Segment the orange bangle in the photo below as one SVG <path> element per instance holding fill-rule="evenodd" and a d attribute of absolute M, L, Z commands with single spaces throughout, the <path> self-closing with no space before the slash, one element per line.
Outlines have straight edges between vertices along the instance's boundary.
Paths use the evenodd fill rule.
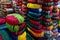
<path fill-rule="evenodd" d="M 27 27 L 28 31 L 32 33 L 33 35 L 34 36 L 38 38 L 39 37 L 44 37 L 44 32 L 38 33 L 33 32 L 30 28 Z"/>

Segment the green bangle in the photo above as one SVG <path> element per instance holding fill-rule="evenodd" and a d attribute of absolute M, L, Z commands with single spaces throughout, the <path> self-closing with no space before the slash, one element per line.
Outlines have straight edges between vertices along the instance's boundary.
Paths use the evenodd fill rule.
<path fill-rule="evenodd" d="M 34 40 L 34 38 L 32 38 L 28 33 L 26 34 L 27 40 Z"/>
<path fill-rule="evenodd" d="M 31 15 L 27 14 L 27 15 L 30 19 L 37 20 L 41 20 L 38 18 L 32 17 Z"/>
<path fill-rule="evenodd" d="M 17 24 L 16 26 L 10 25 L 7 23 L 6 24 L 8 29 L 12 32 L 18 32 L 19 30 L 19 26 Z"/>

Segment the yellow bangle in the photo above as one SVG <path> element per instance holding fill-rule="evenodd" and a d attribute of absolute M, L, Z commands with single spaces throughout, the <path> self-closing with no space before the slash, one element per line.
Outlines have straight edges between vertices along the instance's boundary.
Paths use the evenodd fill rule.
<path fill-rule="evenodd" d="M 60 27 L 60 22 L 59 20 L 58 26 Z"/>
<path fill-rule="evenodd" d="M 38 37 L 36 38 L 40 37 L 44 37 L 44 32 L 38 33 L 33 32 L 32 30 L 27 27 L 28 31 L 32 33 L 34 37 Z"/>
<path fill-rule="evenodd" d="M 18 36 L 18 40 L 26 40 L 26 32 L 22 33 L 24 34 Z"/>
<path fill-rule="evenodd" d="M 51 31 L 53 29 L 53 25 L 52 25 L 50 26 L 49 27 Z"/>
<path fill-rule="evenodd" d="M 37 9 L 42 7 L 42 5 L 30 3 L 28 3 L 27 6 L 29 8 L 37 8 Z"/>

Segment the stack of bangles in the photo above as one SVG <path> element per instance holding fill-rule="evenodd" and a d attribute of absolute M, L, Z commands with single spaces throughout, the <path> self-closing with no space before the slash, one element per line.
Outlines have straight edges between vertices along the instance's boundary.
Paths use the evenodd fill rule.
<path fill-rule="evenodd" d="M 40 18 L 42 15 L 42 4 L 38 4 L 36 0 L 30 0 L 32 1 L 28 0 L 27 6 L 28 8 L 27 16 L 27 20 L 26 24 L 27 30 L 32 34 L 31 38 L 32 36 L 37 38 L 44 37 L 43 25 L 40 23 Z M 32 2 L 36 2 L 37 3 L 32 3 Z M 30 2 L 31 2 L 31 3 L 30 4 Z M 28 32 L 27 31 L 27 33 L 28 33 Z"/>

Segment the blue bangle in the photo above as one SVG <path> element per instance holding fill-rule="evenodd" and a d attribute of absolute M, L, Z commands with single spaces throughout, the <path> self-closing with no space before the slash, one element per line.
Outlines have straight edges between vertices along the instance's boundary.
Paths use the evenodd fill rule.
<path fill-rule="evenodd" d="M 36 13 L 40 13 L 39 10 L 40 9 L 34 9 L 28 8 L 28 12 L 29 11 Z M 42 12 L 42 11 L 41 10 L 41 12 Z"/>

